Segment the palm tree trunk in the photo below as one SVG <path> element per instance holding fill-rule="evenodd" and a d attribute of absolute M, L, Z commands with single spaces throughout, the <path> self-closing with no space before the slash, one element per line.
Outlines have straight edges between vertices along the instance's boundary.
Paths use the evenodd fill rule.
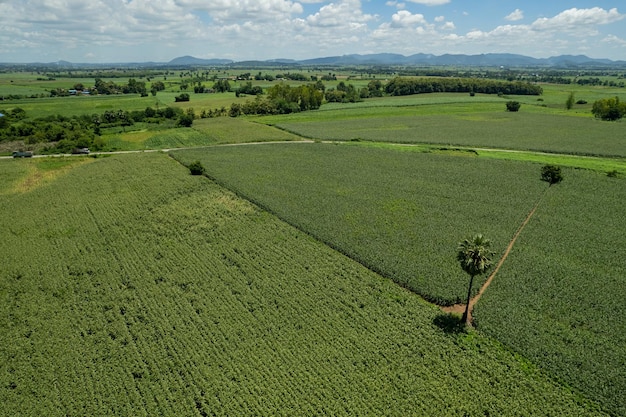
<path fill-rule="evenodd" d="M 474 275 L 471 275 L 468 291 L 467 300 L 465 309 L 464 313 L 462 317 L 462 322 L 463 322 L 468 325 L 470 324 L 469 319 L 469 310 L 471 298 L 471 292 L 473 283 Z"/>

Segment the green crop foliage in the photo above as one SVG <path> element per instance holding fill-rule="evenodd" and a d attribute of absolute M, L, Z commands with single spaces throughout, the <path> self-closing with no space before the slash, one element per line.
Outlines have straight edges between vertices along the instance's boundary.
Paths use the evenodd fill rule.
<path fill-rule="evenodd" d="M 12 186 L 29 176 L 28 165 L 15 160 L 0 161 L 0 249 L 4 255 L 0 279 L 0 415 L 167 415 L 403 415 L 600 416 L 597 406 L 564 389 L 524 359 L 479 333 L 445 333 L 447 318 L 420 299 L 204 178 L 189 176 L 187 169 L 161 153 L 145 153 L 90 159 L 41 186 L 27 190 Z"/>
<path fill-rule="evenodd" d="M 207 174 L 290 222 L 382 274 L 440 304 L 453 304 L 464 300 L 467 289 L 467 279 L 455 263 L 450 261 L 459 240 L 469 234 L 480 232 L 491 237 L 496 252 L 500 255 L 546 185 L 538 180 L 539 168 L 534 165 L 509 161 L 498 161 L 453 155 L 407 152 L 391 149 L 331 144 L 286 144 L 263 147 L 214 148 L 210 150 L 186 150 L 174 153 L 186 163 L 198 160 L 207 168 Z"/>
<path fill-rule="evenodd" d="M 622 140 L 623 126 L 619 123 L 603 123 L 590 117 L 585 118 L 527 111 L 512 113 L 504 111 L 504 103 L 500 103 L 499 110 L 486 110 L 478 111 L 470 105 L 462 105 L 453 111 L 449 109 L 443 114 L 432 114 L 440 111 L 441 107 L 428 105 L 404 108 L 358 108 L 305 114 L 301 117 L 275 122 L 278 127 L 312 139 L 349 141 L 354 139 L 403 143 L 426 143 L 459 146 L 485 147 L 589 155 L 626 157 L 626 143 Z"/>
<path fill-rule="evenodd" d="M 623 257 L 626 246 L 626 221 L 623 203 L 626 198 L 626 184 L 623 178 L 609 178 L 605 174 L 566 169 L 563 182 L 551 187 L 536 214 L 522 234 L 511 256 L 475 310 L 479 328 L 496 337 L 561 379 L 591 396 L 601 400 L 613 415 L 626 415 L 626 405 L 622 399 L 626 386 L 626 370 L 623 365 L 626 360 L 626 308 L 623 301 L 626 297 L 626 268 Z"/>
<path fill-rule="evenodd" d="M 467 282 L 453 261 L 454 240 L 477 230 L 493 237 L 496 252 L 501 253 L 528 211 L 548 186 L 539 179 L 541 164 L 483 160 L 464 151 L 418 153 L 409 148 L 367 145 L 310 144 L 262 148 L 213 149 L 209 152 L 183 151 L 177 156 L 184 160 L 199 158 L 209 167 L 210 176 L 373 269 L 436 301 L 456 301 Z M 604 408 L 622 414 L 621 393 L 626 385 L 623 369 L 625 328 L 615 324 L 623 317 L 624 279 L 623 254 L 625 233 L 622 204 L 625 198 L 623 179 L 607 177 L 605 173 L 567 169 L 564 174 L 566 181 L 551 188 L 533 220 L 523 234 L 496 280 L 477 307 L 478 326 L 524 355 L 529 351 L 533 361 L 590 398 L 601 398 Z M 543 285 L 547 278 L 550 284 L 545 292 Z"/>

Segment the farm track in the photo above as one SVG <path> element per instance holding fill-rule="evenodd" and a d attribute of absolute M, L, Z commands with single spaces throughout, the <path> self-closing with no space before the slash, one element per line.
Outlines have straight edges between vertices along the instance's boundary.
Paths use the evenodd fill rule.
<path fill-rule="evenodd" d="M 471 324 L 472 320 L 472 312 L 475 305 L 480 299 L 490 285 L 512 250 L 518 238 L 535 213 L 544 197 L 547 192 L 550 188 L 547 188 L 542 194 L 518 229 L 513 236 L 505 251 L 499 260 L 496 266 L 488 278 L 483 284 L 478 292 L 474 297 L 470 299 L 470 304 L 468 314 L 468 319 Z M 465 310 L 466 304 L 456 304 L 452 306 L 441 306 L 442 311 L 449 313 L 463 314 Z"/>

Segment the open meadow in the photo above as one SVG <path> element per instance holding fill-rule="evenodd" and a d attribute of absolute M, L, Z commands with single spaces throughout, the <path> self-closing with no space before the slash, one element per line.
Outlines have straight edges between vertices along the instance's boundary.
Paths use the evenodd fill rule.
<path fill-rule="evenodd" d="M 169 118 L 105 124 L 87 132 L 100 152 L 87 156 L 38 157 L 49 144 L 10 139 L 0 143 L 0 156 L 22 148 L 35 151 L 33 159 L 0 158 L 0 252 L 4 254 L 0 277 L 0 415 L 188 415 L 192 416 L 265 415 L 626 416 L 626 328 L 624 324 L 626 229 L 626 139 L 623 120 L 608 123 L 592 117 L 593 100 L 619 96 L 625 101 L 624 88 L 544 84 L 542 96 L 448 93 L 370 98 L 352 103 L 323 103 L 319 109 L 278 115 L 229 117 L 228 108 L 256 98 L 232 92 L 191 94 L 189 102 L 175 102 L 191 72 L 103 74 L 107 82 L 124 83 L 131 75 L 148 84 L 164 81 L 165 89 L 153 95 L 124 94 L 0 100 L 0 113 L 22 108 L 24 124 L 42 117 L 78 117 L 64 125 L 70 132 L 100 113 L 154 113 L 168 109 L 196 117 L 188 128 Z M 466 329 L 455 314 L 444 313 L 439 307 L 465 302 L 469 277 L 456 262 L 457 243 L 478 232 L 492 240 L 496 261 L 507 251 L 508 257 L 473 310 L 474 328 Z M 41 94 L 78 83 L 93 84 L 93 77 L 65 73 L 50 77 L 34 73 L 0 74 L 0 94 Z M 364 89 L 370 80 L 391 76 L 347 69 L 325 85 L 330 89 L 345 81 Z M 561 166 L 564 182 L 552 186 L 539 178 L 544 164 Z M 242 69 L 213 70 L 221 79 L 245 73 Z M 191 176 L 186 165 L 200 162 L 205 176 Z M 564 103 L 571 93 L 584 101 L 567 110 Z M 522 103 L 519 113 L 504 110 L 510 99 Z M 488 276 L 476 276 L 471 294 L 476 294 Z M 267 89 L 283 81 L 256 80 L 252 83 Z M 506 249 L 531 212 L 510 253 Z M 322 76 L 329 71 L 307 70 L 306 75 Z M 235 89 L 245 82 L 233 79 Z"/>
<path fill-rule="evenodd" d="M 453 323 L 435 307 L 206 178 L 190 176 L 186 169 L 161 152 L 96 158 L 66 158 L 45 160 L 1 161 L 0 249 L 5 256 L 0 284 L 0 415 L 75 415 L 459 415 L 547 415 L 602 416 L 597 404 L 559 385 L 536 366 L 479 332 L 455 332 Z"/>

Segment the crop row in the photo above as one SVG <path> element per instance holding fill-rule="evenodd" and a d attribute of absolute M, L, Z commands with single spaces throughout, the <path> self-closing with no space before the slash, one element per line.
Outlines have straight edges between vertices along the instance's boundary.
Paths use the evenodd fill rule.
<path fill-rule="evenodd" d="M 494 240 L 496 252 L 500 253 L 526 213 L 546 188 L 538 178 L 539 164 L 486 161 L 460 155 L 422 154 L 367 147 L 325 144 L 251 149 L 214 149 L 209 152 L 187 151 L 180 153 L 180 158 L 201 159 L 212 177 L 375 270 L 439 303 L 458 300 L 467 282 L 453 258 L 454 243 L 466 234 L 481 231 Z M 618 323 L 624 312 L 622 305 L 625 271 L 621 254 L 625 251 L 623 202 L 626 189 L 621 179 L 586 171 L 566 170 L 564 182 L 551 188 L 483 301 L 476 307 L 479 327 L 535 362 L 555 376 L 593 398 L 600 398 L 607 409 L 622 415 L 621 393 L 626 385 L 624 373 L 624 327 Z"/>
<path fill-rule="evenodd" d="M 138 154 L 105 158 L 77 167 L 55 181 L 26 193 L 12 192 L 0 199 L 0 249 L 6 258 L 0 277 L 0 415 L 401 415 L 417 414 L 596 415 L 591 404 L 579 404 L 574 396 L 489 339 L 476 334 L 447 334 L 436 324 L 439 312 L 417 298 L 204 178 L 189 176 L 184 168 L 162 154 Z"/>
<path fill-rule="evenodd" d="M 499 254 L 503 252 L 515 231 L 530 210 L 546 185 L 539 180 L 537 168 L 532 164 L 498 161 L 488 161 L 475 158 L 327 144 L 301 144 L 239 149 L 221 148 L 208 151 L 183 151 L 175 154 L 186 160 L 200 159 L 211 176 L 290 222 L 378 272 L 440 304 L 452 304 L 460 301 L 466 293 L 467 278 L 453 260 L 457 243 L 470 234 L 481 232 L 491 237 Z"/>
<path fill-rule="evenodd" d="M 623 257 L 626 250 L 626 212 L 623 207 L 626 191 L 624 180 L 584 171 L 566 170 L 564 182 L 552 188 L 523 233 L 506 265 L 477 307 L 475 312 L 480 328 L 521 352 L 568 383 L 601 400 L 614 415 L 626 415 L 626 405 L 623 400 L 623 393 L 626 388 L 626 325 L 623 319 L 626 313 L 623 301 L 626 296 L 626 268 Z"/>
<path fill-rule="evenodd" d="M 283 129 L 312 139 L 345 141 L 356 140 L 403 143 L 424 143 L 463 146 L 501 148 L 577 154 L 626 157 L 626 145 L 622 139 L 623 127 L 618 123 L 609 123 L 587 118 L 542 113 L 534 110 L 506 113 L 504 104 L 485 103 L 471 104 L 464 102 L 448 104 L 444 107 L 432 105 L 419 105 L 403 108 L 365 108 L 307 113 L 299 116 L 292 121 L 288 119 L 275 121 L 276 125 Z"/>

